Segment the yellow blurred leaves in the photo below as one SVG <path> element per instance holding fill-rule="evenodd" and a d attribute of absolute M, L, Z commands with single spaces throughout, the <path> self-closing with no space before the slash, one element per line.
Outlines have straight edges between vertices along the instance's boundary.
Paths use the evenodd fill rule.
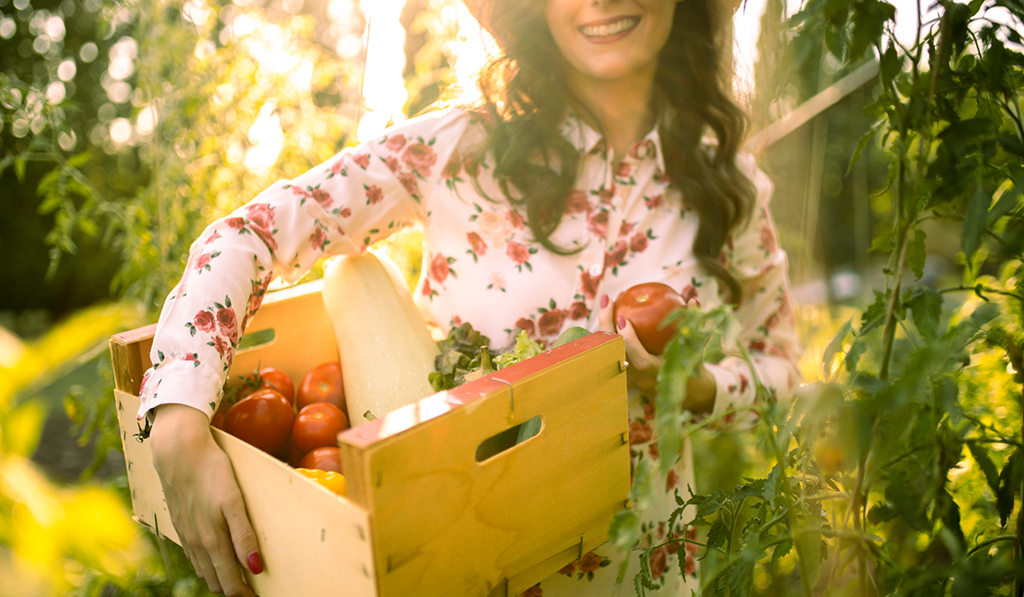
<path fill-rule="evenodd" d="M 145 567 L 156 567 L 156 556 L 115 490 L 94 485 L 57 487 L 27 458 L 36 451 L 49 406 L 35 396 L 36 392 L 106 349 L 109 335 L 142 324 L 143 311 L 135 305 L 124 303 L 86 308 L 53 327 L 43 338 L 26 343 L 0 328 L 0 546 L 9 546 L 0 550 L 0 596 L 11 586 L 35 586 L 35 594 L 64 594 L 96 574 L 120 578 L 134 576 Z"/>
<path fill-rule="evenodd" d="M 60 488 L 48 481 L 29 460 L 18 456 L 6 455 L 0 461 L 0 497 L 11 517 L 3 522 L 1 539 L 12 548 L 13 553 L 32 570 L 48 580 L 56 595 L 79 582 L 86 568 L 117 577 L 123 577 L 155 563 L 155 554 L 142 535 L 144 531 L 133 523 L 129 513 L 112 490 L 96 486 Z"/>
<path fill-rule="evenodd" d="M 70 366 L 76 365 L 85 357 L 91 356 L 97 350 L 106 350 L 106 340 L 114 333 L 142 325 L 144 314 L 138 304 L 122 303 L 96 306 L 81 310 L 53 327 L 39 341 L 24 343 L 5 330 L 0 329 L 0 412 L 9 409 L 14 396 L 22 391 L 44 385 Z"/>

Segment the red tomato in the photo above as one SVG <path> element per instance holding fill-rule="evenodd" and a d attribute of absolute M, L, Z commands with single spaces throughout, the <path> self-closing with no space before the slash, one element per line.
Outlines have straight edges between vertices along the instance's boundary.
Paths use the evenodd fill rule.
<path fill-rule="evenodd" d="M 295 389 L 292 381 L 288 375 L 282 370 L 272 367 L 268 367 L 259 370 L 258 375 L 262 381 L 264 386 L 268 386 L 274 388 L 286 398 L 290 402 L 294 402 Z"/>
<path fill-rule="evenodd" d="M 290 436 L 282 447 L 275 455 L 280 460 L 287 463 L 294 468 L 297 468 L 302 458 L 305 454 L 296 448 Z"/>
<path fill-rule="evenodd" d="M 294 417 L 291 403 L 277 391 L 271 388 L 260 388 L 233 405 L 224 416 L 223 427 L 224 431 L 270 454 L 275 454 L 284 446 L 290 435 Z"/>
<path fill-rule="evenodd" d="M 298 468 L 313 469 L 327 471 L 331 471 L 343 474 L 341 462 L 340 451 L 339 447 L 330 446 L 324 447 L 316 448 L 305 455 L 302 459 Z"/>
<path fill-rule="evenodd" d="M 243 387 L 242 392 L 244 397 L 257 389 L 265 387 L 270 387 L 276 390 L 286 398 L 290 403 L 294 403 L 295 389 L 293 382 L 287 374 L 282 370 L 272 367 L 266 367 L 259 370 L 243 379 Z M 252 389 L 249 391 L 245 388 Z"/>
<path fill-rule="evenodd" d="M 295 419 L 291 432 L 292 441 L 297 449 L 303 453 L 307 453 L 314 449 L 325 446 L 332 447 L 337 447 L 337 434 L 350 427 L 346 414 L 339 408 L 331 403 L 321 402 L 307 405 L 301 409 Z"/>
<path fill-rule="evenodd" d="M 300 410 L 310 404 L 320 402 L 330 403 L 347 413 L 340 362 L 329 362 L 317 366 L 306 374 L 299 386 L 295 400 L 296 408 Z"/>
<path fill-rule="evenodd" d="M 652 282 L 635 285 L 626 290 L 614 302 L 614 317 L 622 316 L 631 323 L 642 345 L 651 355 L 660 355 L 677 331 L 676 326 L 663 326 L 665 318 L 676 309 L 685 307 L 686 303 L 682 296 L 670 287 L 662 283 Z"/>

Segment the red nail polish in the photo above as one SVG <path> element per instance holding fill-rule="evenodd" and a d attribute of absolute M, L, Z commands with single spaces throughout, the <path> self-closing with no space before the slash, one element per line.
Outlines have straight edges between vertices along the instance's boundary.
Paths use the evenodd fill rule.
<path fill-rule="evenodd" d="M 258 552 L 252 552 L 248 557 L 247 562 L 249 570 L 254 574 L 259 574 L 263 572 L 263 564 L 260 556 Z"/>
<path fill-rule="evenodd" d="M 610 301 L 608 295 L 602 295 L 601 302 L 601 308 L 603 309 L 608 307 Z"/>
<path fill-rule="evenodd" d="M 619 316 L 616 320 L 616 325 L 619 330 L 620 328 L 620 330 L 624 328 L 626 324 L 626 320 L 623 316 Z"/>

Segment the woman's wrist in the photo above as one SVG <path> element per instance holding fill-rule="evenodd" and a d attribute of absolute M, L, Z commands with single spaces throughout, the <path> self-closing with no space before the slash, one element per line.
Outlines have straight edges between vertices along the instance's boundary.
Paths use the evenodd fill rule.
<path fill-rule="evenodd" d="M 153 443 L 154 456 L 159 458 L 159 452 L 163 449 L 178 451 L 180 446 L 194 445 L 212 437 L 209 430 L 210 421 L 205 413 L 193 407 L 181 404 L 165 404 L 157 407 L 154 411 L 154 420 L 150 438 Z"/>

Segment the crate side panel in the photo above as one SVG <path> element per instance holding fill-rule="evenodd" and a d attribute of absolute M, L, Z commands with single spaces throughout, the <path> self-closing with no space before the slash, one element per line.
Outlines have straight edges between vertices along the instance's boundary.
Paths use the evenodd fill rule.
<path fill-rule="evenodd" d="M 622 507 L 629 490 L 629 472 L 625 375 L 618 366 L 625 351 L 620 337 L 516 380 L 503 390 L 493 392 L 371 447 L 369 478 L 373 483 L 373 518 L 381 597 L 408 595 L 486 594 L 512 576 L 518 584 L 540 580 L 544 576 L 528 579 L 522 573 L 551 573 L 575 558 L 537 567 L 559 553 L 569 553 L 582 534 L 592 546 L 604 542 L 611 517 Z M 482 463 L 476 462 L 475 452 L 482 441 L 538 415 L 544 418 L 540 434 Z M 596 528 L 603 538 L 589 539 Z"/>
<path fill-rule="evenodd" d="M 270 597 L 348 595 L 355 597 L 376 597 L 376 592 L 370 523 L 366 513 L 351 503 L 297 473 L 285 464 L 218 430 L 214 430 L 215 439 L 230 458 L 257 537 L 265 567 L 263 574 L 254 576 L 243 570 L 248 582 L 259 595 Z"/>
<path fill-rule="evenodd" d="M 152 454 L 148 445 L 140 439 L 141 428 L 136 416 L 139 406 L 139 398 L 124 391 L 115 390 L 115 403 L 127 470 L 127 474 L 134 515 L 135 519 L 161 536 L 181 544 L 170 518 L 159 478 L 153 467 Z"/>
<path fill-rule="evenodd" d="M 377 597 L 369 517 L 362 509 L 298 474 L 288 466 L 215 428 L 214 437 L 231 460 L 259 545 L 265 568 L 264 573 L 254 576 L 243 568 L 242 572 L 255 591 L 265 597 L 289 597 L 293 595 L 326 596 L 337 595 L 342 588 L 345 595 L 356 597 Z M 130 489 L 136 520 L 175 542 L 180 541 L 171 524 L 162 488 L 153 466 L 149 445 L 136 439 L 138 428 L 135 417 L 139 402 L 137 397 L 117 390 L 116 401 L 127 463 Z"/>

